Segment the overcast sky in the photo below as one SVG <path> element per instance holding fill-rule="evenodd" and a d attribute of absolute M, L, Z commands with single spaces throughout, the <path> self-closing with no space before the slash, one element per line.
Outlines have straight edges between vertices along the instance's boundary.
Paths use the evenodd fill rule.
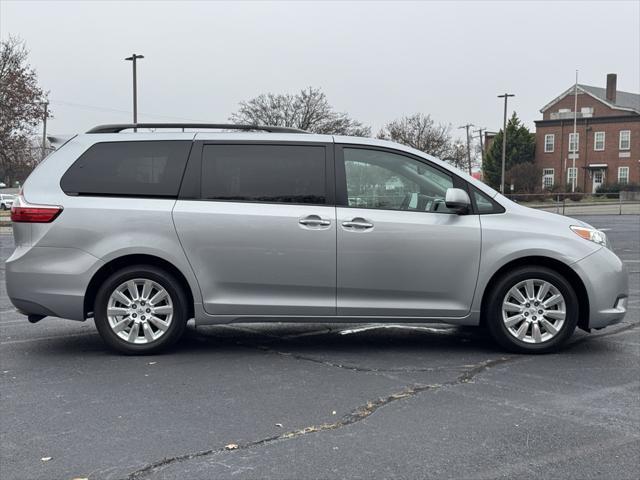
<path fill-rule="evenodd" d="M 332 105 L 377 130 L 388 120 L 416 112 L 429 113 L 438 122 L 450 123 L 455 128 L 468 122 L 494 131 L 502 127 L 502 105 L 496 95 L 505 91 L 517 94 L 509 106 L 532 128 L 542 106 L 573 84 L 576 69 L 580 70 L 579 82 L 604 87 L 607 72 L 618 73 L 618 90 L 640 92 L 640 1 L 508 2 L 230 2 L 81 2 L 0 0 L 0 36 L 18 35 L 26 41 L 42 87 L 49 91 L 55 118 L 50 123 L 50 133 L 82 132 L 96 124 L 131 121 L 131 63 L 122 60 L 134 52 L 146 55 L 139 63 L 139 121 L 186 120 L 224 122 L 240 102 L 264 92 L 295 92 L 307 86 L 322 87 Z"/>

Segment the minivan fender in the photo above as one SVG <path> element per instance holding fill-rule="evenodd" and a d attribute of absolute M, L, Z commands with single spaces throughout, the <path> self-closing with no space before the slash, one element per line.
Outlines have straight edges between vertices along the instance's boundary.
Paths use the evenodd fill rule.
<path fill-rule="evenodd" d="M 483 325 L 485 318 L 485 311 L 489 295 L 493 287 L 500 277 L 509 271 L 522 266 L 543 266 L 558 272 L 566 278 L 574 288 L 579 302 L 579 314 L 578 327 L 588 331 L 590 315 L 589 297 L 584 282 L 578 273 L 556 252 L 545 250 L 533 250 L 529 252 L 522 252 L 522 255 L 513 255 L 496 265 L 495 271 L 489 275 L 482 275 L 478 278 L 487 280 L 478 283 L 474 300 L 473 310 L 480 312 L 479 323 Z"/>
<path fill-rule="evenodd" d="M 103 281 L 114 272 L 124 267 L 134 265 L 152 265 L 163 269 L 174 276 L 183 288 L 189 300 L 189 318 L 194 317 L 194 305 L 202 303 L 202 298 L 198 283 L 189 265 L 167 257 L 166 252 L 157 252 L 152 249 L 124 249 L 113 252 L 103 259 L 104 263 L 94 274 L 87 287 L 84 300 L 85 317 L 92 312 L 96 294 Z"/>

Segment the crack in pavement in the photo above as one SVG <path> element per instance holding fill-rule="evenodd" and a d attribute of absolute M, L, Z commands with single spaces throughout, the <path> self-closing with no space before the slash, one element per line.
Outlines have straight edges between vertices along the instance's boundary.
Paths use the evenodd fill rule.
<path fill-rule="evenodd" d="M 129 474 L 124 480 L 139 480 L 167 466 L 203 457 L 217 455 L 238 450 L 247 450 L 280 441 L 284 441 L 296 438 L 312 433 L 339 429 L 359 422 L 369 417 L 379 409 L 394 402 L 413 397 L 425 391 L 434 391 L 440 389 L 469 383 L 477 376 L 489 368 L 522 358 L 518 356 L 511 356 L 486 360 L 470 366 L 451 381 L 435 384 L 415 384 L 407 386 L 403 389 L 386 397 L 382 397 L 359 406 L 354 410 L 344 416 L 338 422 L 313 425 L 242 444 L 221 447 L 169 457 L 147 465 Z"/>
<path fill-rule="evenodd" d="M 234 343 L 239 346 L 258 350 L 267 353 L 335 368 L 362 373 L 422 373 L 438 371 L 456 370 L 469 367 L 466 365 L 460 366 L 387 368 L 364 367 L 359 365 L 338 363 L 305 355 L 277 350 L 266 345 L 262 344 L 249 343 L 235 340 Z M 571 341 L 568 346 L 575 346 L 594 339 L 614 335 L 639 327 L 640 323 L 631 323 L 617 329 L 603 332 L 604 333 L 593 333 Z M 269 338 L 270 340 L 275 341 L 295 342 L 298 335 L 289 335 L 282 337 L 250 328 L 224 325 L 226 327 L 232 330 L 243 331 Z M 325 334 L 332 334 L 340 333 L 340 331 L 322 329 L 322 331 L 314 331 L 312 334 L 320 335 Z"/>
<path fill-rule="evenodd" d="M 460 366 L 427 367 L 387 368 L 364 367 L 359 365 L 338 363 L 305 355 L 277 350 L 266 345 L 262 344 L 249 343 L 240 341 L 234 341 L 235 344 L 242 347 L 254 349 L 264 352 L 298 360 L 310 362 L 330 367 L 344 369 L 350 371 L 365 373 L 420 373 L 437 371 L 456 370 L 467 367 L 467 365 Z M 568 346 L 574 346 L 591 340 L 618 334 L 635 328 L 640 327 L 640 323 L 631 323 L 614 330 L 608 330 L 602 333 L 592 333 L 576 339 L 570 342 Z M 262 335 L 267 337 L 274 341 L 295 341 L 297 336 L 289 336 L 279 337 L 275 335 L 248 328 L 243 328 L 235 326 L 225 326 L 231 329 L 250 332 L 254 334 Z M 330 330 L 319 332 L 311 332 L 314 334 L 324 334 L 339 333 L 339 331 L 334 331 Z"/>
<path fill-rule="evenodd" d="M 429 367 L 419 368 L 413 367 L 401 368 L 392 368 L 386 369 L 382 368 L 364 367 L 356 365 L 345 364 L 332 362 L 328 360 L 324 360 L 309 356 L 276 350 L 264 345 L 249 344 L 236 342 L 237 345 L 248 348 L 256 349 L 266 353 L 277 355 L 302 361 L 306 361 L 330 367 L 343 369 L 356 372 L 365 373 L 413 373 L 428 372 L 448 370 L 457 370 L 468 367 L 468 365 L 460 366 L 434 367 Z"/>
<path fill-rule="evenodd" d="M 338 368 L 356 372 L 367 373 L 417 373 L 438 371 L 455 370 L 468 367 L 468 365 L 459 366 L 437 367 L 426 367 L 420 368 L 412 367 L 383 369 L 385 368 L 363 367 L 358 365 L 338 363 L 320 359 L 315 357 L 278 350 L 265 345 L 234 340 L 233 343 L 239 346 L 258 350 L 267 353 L 314 363 L 330 367 Z M 295 343 L 298 338 L 315 335 L 341 334 L 341 330 L 323 329 L 323 330 L 291 335 L 279 336 L 244 327 L 221 325 L 231 330 L 244 331 L 266 337 L 272 342 L 269 343 L 280 342 L 284 342 Z"/>

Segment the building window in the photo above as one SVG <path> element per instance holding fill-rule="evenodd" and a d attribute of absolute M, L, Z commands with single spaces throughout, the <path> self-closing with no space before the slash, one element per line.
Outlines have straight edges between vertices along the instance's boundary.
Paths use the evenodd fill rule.
<path fill-rule="evenodd" d="M 577 167 L 569 167 L 567 171 L 567 181 L 568 185 L 573 185 L 575 181 L 576 185 L 577 183 Z"/>
<path fill-rule="evenodd" d="M 579 147 L 579 133 L 570 133 L 569 136 L 569 152 L 570 152 L 574 153 L 578 151 Z"/>
<path fill-rule="evenodd" d="M 618 183 L 621 184 L 628 184 L 629 182 L 629 169 L 628 165 L 623 167 L 619 167 L 618 170 Z"/>
<path fill-rule="evenodd" d="M 630 137 L 631 131 L 629 130 L 622 130 L 620 131 L 619 142 L 619 149 L 622 150 L 629 150 L 630 148 Z"/>
<path fill-rule="evenodd" d="M 545 168 L 547 169 L 543 169 L 543 178 L 542 180 L 543 188 L 552 188 L 554 184 L 554 169 L 552 168 Z"/>
<path fill-rule="evenodd" d="M 545 153 L 549 153 L 554 152 L 555 138 L 555 134 L 546 134 L 544 138 L 545 140 L 544 147 L 544 151 Z"/>
<path fill-rule="evenodd" d="M 597 151 L 604 151 L 605 149 L 605 132 L 599 131 L 601 132 L 595 132 L 594 137 L 594 150 Z"/>
<path fill-rule="evenodd" d="M 581 110 L 581 117 L 592 117 L 593 115 L 594 110 L 593 107 L 582 107 Z"/>

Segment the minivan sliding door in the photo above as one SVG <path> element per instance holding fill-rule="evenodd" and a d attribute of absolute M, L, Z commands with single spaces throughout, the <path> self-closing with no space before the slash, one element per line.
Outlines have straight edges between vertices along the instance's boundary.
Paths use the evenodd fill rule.
<path fill-rule="evenodd" d="M 336 229 L 333 184 L 333 145 L 318 143 L 279 143 L 197 142 L 194 148 L 200 148 L 200 188 L 196 198 L 180 198 L 174 209 L 174 219 L 179 237 L 199 282 L 206 312 L 216 315 L 313 315 L 326 316 L 335 314 L 336 262 Z"/>

